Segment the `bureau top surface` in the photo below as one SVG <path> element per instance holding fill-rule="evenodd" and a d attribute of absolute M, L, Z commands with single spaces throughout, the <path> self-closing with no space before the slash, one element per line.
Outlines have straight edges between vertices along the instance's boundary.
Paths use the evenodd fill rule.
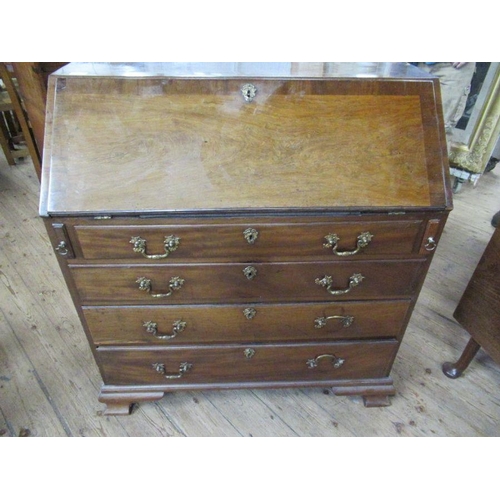
<path fill-rule="evenodd" d="M 265 63 L 253 62 L 145 62 L 135 63 L 110 63 L 99 62 L 95 63 L 69 63 L 58 70 L 53 74 L 62 77 L 83 77 L 152 78 L 165 77 L 184 78 L 242 78 L 251 77 L 274 78 L 332 78 L 336 77 L 387 78 L 393 77 L 404 78 L 431 78 L 428 73 L 423 73 L 414 66 L 407 64 L 400 64 L 369 62 L 345 63 L 325 62 L 302 62 L 298 63 L 284 62 Z"/>
<path fill-rule="evenodd" d="M 49 78 L 40 214 L 44 215 L 176 214 L 281 211 L 296 212 L 409 210 L 442 209 L 451 207 L 444 129 L 442 121 L 439 81 L 407 64 L 367 63 L 74 63 L 62 68 Z"/>

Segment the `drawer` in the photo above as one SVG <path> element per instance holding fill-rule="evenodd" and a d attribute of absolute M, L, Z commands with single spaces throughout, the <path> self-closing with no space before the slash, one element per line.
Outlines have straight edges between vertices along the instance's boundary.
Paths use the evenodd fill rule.
<path fill-rule="evenodd" d="M 235 346 L 175 347 L 169 348 L 121 348 L 101 347 L 97 349 L 97 357 L 102 370 L 105 384 L 159 385 L 202 384 L 231 382 L 284 381 L 304 381 L 387 377 L 399 344 L 395 341 L 388 341 L 340 342 L 305 344 L 284 344 L 266 345 L 250 344 Z"/>
<path fill-rule="evenodd" d="M 418 249 L 418 238 L 423 222 L 419 220 L 393 221 L 389 222 L 372 221 L 343 222 L 300 224 L 263 224 L 251 222 L 247 224 L 173 225 L 136 225 L 124 226 L 102 225 L 76 225 L 74 229 L 82 255 L 86 259 L 131 259 L 144 260 L 149 258 L 175 262 L 207 260 L 230 262 L 242 260 L 253 261 L 287 260 L 294 259 L 344 259 L 350 255 L 371 256 L 410 254 Z"/>
<path fill-rule="evenodd" d="M 95 343 L 99 345 L 110 344 L 139 344 L 164 345 L 218 343 L 300 341 L 389 337 L 398 337 L 403 329 L 410 301 L 375 301 L 371 302 L 345 302 L 338 304 L 323 303 L 303 304 L 280 304 L 276 305 L 262 304 L 225 306 L 189 306 L 83 307 L 86 322 Z"/>
<path fill-rule="evenodd" d="M 408 260 L 324 262 L 316 263 L 295 263 L 184 265 L 99 265 L 69 265 L 83 305 L 128 304 L 235 303 L 248 302 L 290 302 L 347 300 L 351 299 L 404 298 L 410 297 L 415 291 L 426 263 L 425 259 Z"/>

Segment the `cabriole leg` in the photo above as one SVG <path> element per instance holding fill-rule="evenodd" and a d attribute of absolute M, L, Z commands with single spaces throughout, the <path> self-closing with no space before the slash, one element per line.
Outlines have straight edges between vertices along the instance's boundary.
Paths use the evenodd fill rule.
<path fill-rule="evenodd" d="M 465 369 L 466 369 L 474 357 L 480 349 L 480 345 L 471 337 L 462 354 L 459 359 L 456 363 L 446 362 L 442 365 L 443 373 L 448 377 L 454 379 L 460 377 Z"/>

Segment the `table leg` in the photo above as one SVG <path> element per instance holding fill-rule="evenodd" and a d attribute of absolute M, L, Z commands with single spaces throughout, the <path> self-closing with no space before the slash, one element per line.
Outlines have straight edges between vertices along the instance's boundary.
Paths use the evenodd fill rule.
<path fill-rule="evenodd" d="M 444 374 L 448 377 L 453 379 L 457 378 L 461 376 L 463 372 L 468 366 L 481 347 L 472 337 L 470 339 L 458 361 L 456 363 L 446 362 L 442 365 L 442 369 Z"/>

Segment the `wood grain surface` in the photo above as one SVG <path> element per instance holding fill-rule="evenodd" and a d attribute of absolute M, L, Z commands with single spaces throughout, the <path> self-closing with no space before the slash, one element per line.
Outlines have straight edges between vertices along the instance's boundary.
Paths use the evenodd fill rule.
<path fill-rule="evenodd" d="M 471 436 L 498 436 L 500 367 L 484 351 L 480 351 L 460 381 L 448 379 L 440 372 L 443 361 L 458 358 L 470 336 L 453 318 L 453 313 L 494 231 L 490 223 L 491 217 L 499 210 L 500 176 L 496 169 L 484 176 L 475 188 L 467 184 L 454 199 L 455 208 L 449 219 L 392 370 L 398 392 L 390 407 L 366 409 L 358 397 L 333 397 L 321 388 L 200 391 L 175 392 L 155 403 L 142 404 L 128 417 L 101 417 L 103 404 L 95 400 L 102 382 L 85 335 L 67 290 L 43 224 L 37 214 L 39 184 L 30 161 L 12 167 L 0 156 L 0 235 L 0 283 L 0 434 L 4 436 L 27 434 L 34 436 L 215 436 L 311 436 L 318 437 L 387 436 L 448 437 Z"/>
<path fill-rule="evenodd" d="M 107 385 L 123 384 L 138 385 L 182 385 L 186 383 L 206 384 L 206 388 L 210 388 L 210 384 L 224 383 L 273 382 L 278 386 L 280 381 L 310 381 L 336 379 L 373 379 L 386 376 L 398 346 L 397 341 L 385 341 L 373 342 L 285 344 L 257 346 L 253 344 L 247 345 L 216 347 L 192 347 L 135 349 L 102 347 L 98 349 L 98 359 L 104 371 L 104 380 Z M 152 367 L 154 363 L 164 364 L 167 375 L 178 375 L 179 365 L 185 361 L 193 365 L 184 375 L 178 378 L 166 378 Z M 336 369 L 330 357 L 317 360 L 316 368 L 309 368 L 307 361 L 325 355 L 343 359 L 343 364 Z M 251 349 L 252 354 L 251 358 L 245 355 L 245 349 Z"/>
<path fill-rule="evenodd" d="M 365 299 L 390 299 L 409 298 L 419 287 L 427 261 L 416 260 L 355 261 L 308 263 L 267 263 L 255 264 L 256 277 L 250 280 L 243 274 L 248 264 L 195 264 L 116 265 L 98 266 L 70 264 L 69 268 L 82 304 L 86 305 L 113 304 L 195 304 L 254 302 L 284 302 Z M 316 283 L 317 279 L 323 279 L 325 275 L 332 277 L 332 291 L 344 291 L 349 289 L 351 277 L 359 272 L 364 278 L 360 284 L 341 295 L 331 295 L 326 288 Z M 152 298 L 151 294 L 168 294 L 170 280 L 176 276 L 185 280 L 183 286 L 167 297 Z M 138 279 L 144 277 L 151 280 L 151 293 L 139 289 Z"/>
<path fill-rule="evenodd" d="M 324 340 L 388 337 L 399 337 L 409 306 L 409 301 L 395 301 L 359 302 L 299 304 L 243 304 L 231 306 L 193 306 L 83 307 L 85 319 L 95 344 L 140 344 L 163 345 L 247 342 L 306 341 L 313 339 Z M 158 336 L 148 331 L 144 324 L 152 321 L 157 324 Z M 174 325 L 178 320 L 185 323 L 184 329 L 174 337 Z M 255 316 L 248 320 L 244 313 L 249 307 L 255 311 Z M 318 327 L 317 318 L 326 318 L 324 326 Z M 346 326 L 341 318 L 352 317 Z M 157 338 L 163 336 L 168 338 Z"/>
<path fill-rule="evenodd" d="M 434 106 L 435 81 L 427 79 L 404 81 L 363 78 L 310 80 L 290 79 L 251 79 L 258 91 L 253 102 L 245 102 L 240 91 L 243 81 L 239 78 L 172 78 L 167 75 L 150 78 L 85 78 L 67 76 L 53 77 L 49 91 L 50 106 L 55 105 L 48 119 L 41 213 L 106 213 L 220 211 L 231 209 L 251 210 L 294 209 L 311 210 L 346 207 L 364 207 L 368 210 L 384 207 L 446 207 L 450 203 L 443 155 L 439 109 Z"/>
<path fill-rule="evenodd" d="M 339 257 L 334 254 L 332 246 L 327 247 L 326 235 L 335 234 L 339 239 L 337 252 L 357 250 L 358 237 L 367 231 L 372 235 L 371 241 L 358 252 L 358 256 L 411 254 L 414 250 L 423 225 L 422 219 L 413 220 L 395 216 L 393 220 L 376 222 L 367 217 L 355 216 L 340 222 L 333 218 L 329 223 L 319 223 L 313 219 L 290 220 L 285 223 L 264 223 L 250 219 L 244 224 L 229 224 L 224 220 L 217 219 L 201 225 L 198 219 L 186 220 L 175 226 L 168 220 L 156 220 L 154 225 L 138 225 L 134 219 L 129 219 L 129 225 L 116 225 L 128 223 L 126 219 L 114 224 L 102 225 L 90 220 L 77 223 L 74 229 L 81 252 L 78 256 L 87 260 L 100 259 L 131 259 L 147 262 L 142 254 L 134 252 L 131 238 L 139 236 L 147 241 L 147 255 L 165 255 L 164 241 L 166 237 L 173 235 L 180 239 L 178 248 L 162 261 L 166 262 L 207 261 L 231 262 L 251 259 L 255 261 L 313 259 L 345 260 L 347 256 Z M 243 233 L 248 229 L 254 229 L 257 234 L 255 241 L 249 245 Z"/>

